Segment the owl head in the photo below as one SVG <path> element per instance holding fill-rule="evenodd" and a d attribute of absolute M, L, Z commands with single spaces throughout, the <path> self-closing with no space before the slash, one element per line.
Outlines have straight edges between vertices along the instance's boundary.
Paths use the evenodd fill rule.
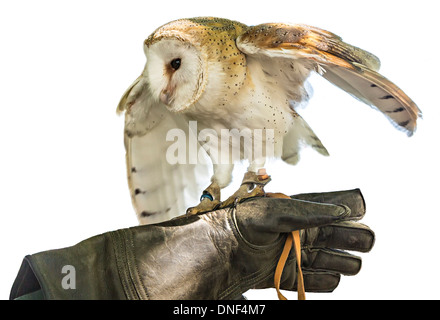
<path fill-rule="evenodd" d="M 193 32 L 187 31 L 196 29 L 181 21 L 177 21 L 168 24 L 158 29 L 144 41 L 144 51 L 147 58 L 147 62 L 142 76 L 147 78 L 152 96 L 158 99 L 169 108 L 172 112 L 180 112 L 185 110 L 199 99 L 203 92 L 206 86 L 208 69 L 206 63 L 208 61 L 204 47 L 202 46 Z"/>
<path fill-rule="evenodd" d="M 191 106 L 195 104 L 224 105 L 224 100 L 230 96 L 237 95 L 246 77 L 246 64 L 244 54 L 238 50 L 235 44 L 235 40 L 247 27 L 241 23 L 220 18 L 206 17 L 183 19 L 174 21 L 164 25 L 151 34 L 144 42 L 144 51 L 147 58 L 147 62 L 142 74 L 128 89 L 124 94 L 118 106 L 118 112 L 122 112 L 127 109 L 138 109 L 134 106 L 142 107 L 146 101 L 153 102 L 161 101 L 171 112 L 182 112 L 192 110 Z M 139 108 L 140 112 L 148 112 Z"/>

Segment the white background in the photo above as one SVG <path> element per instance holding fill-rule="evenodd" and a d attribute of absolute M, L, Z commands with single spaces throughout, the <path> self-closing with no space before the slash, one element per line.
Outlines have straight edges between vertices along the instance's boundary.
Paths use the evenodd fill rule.
<path fill-rule="evenodd" d="M 438 202 L 439 168 L 438 138 L 439 102 L 438 33 L 440 26 L 434 1 L 269 1 L 265 2 L 223 1 L 2 1 L 0 5 L 0 111 L 0 200 L 1 230 L 0 299 L 6 299 L 23 257 L 27 254 L 72 245 L 93 235 L 137 224 L 127 188 L 122 134 L 124 118 L 115 116 L 115 108 L 123 92 L 141 72 L 145 62 L 142 45 L 144 40 L 156 27 L 178 18 L 212 15 L 237 20 L 250 25 L 266 22 L 304 23 L 323 28 L 342 36 L 344 40 L 376 54 L 382 61 L 381 73 L 398 84 L 422 109 L 424 117 L 412 139 L 394 129 L 384 117 L 317 76 L 310 78 L 315 93 L 307 108 L 301 113 L 331 153 L 329 158 L 306 149 L 299 166 L 293 167 L 281 163 L 269 164 L 267 168 L 273 179 L 267 190 L 295 193 L 361 188 L 367 202 L 367 214 L 363 221 L 376 232 L 376 245 L 369 254 L 361 254 L 364 266 L 356 277 L 344 277 L 336 291 L 330 294 L 307 294 L 308 299 L 439 299 L 439 252 L 438 254 L 440 212 Z M 247 298 L 277 299 L 275 290 L 252 291 Z M 296 293 L 285 293 L 291 299 L 296 299 Z M 240 182 L 242 172 L 237 172 L 236 180 Z"/>

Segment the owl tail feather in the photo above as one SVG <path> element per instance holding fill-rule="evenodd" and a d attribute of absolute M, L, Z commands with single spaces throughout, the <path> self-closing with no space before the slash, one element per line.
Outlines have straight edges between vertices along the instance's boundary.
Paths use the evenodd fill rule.
<path fill-rule="evenodd" d="M 298 115 L 294 120 L 294 124 L 284 138 L 283 145 L 282 160 L 290 164 L 294 165 L 298 163 L 299 159 L 299 151 L 302 145 L 306 145 L 310 146 L 319 153 L 325 156 L 330 156 L 327 150 L 324 146 L 321 141 L 316 135 L 307 123 L 302 117 Z"/>

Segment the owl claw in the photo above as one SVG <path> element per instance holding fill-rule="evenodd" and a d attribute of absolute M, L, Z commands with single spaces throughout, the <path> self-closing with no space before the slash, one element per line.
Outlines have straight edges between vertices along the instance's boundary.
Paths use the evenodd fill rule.
<path fill-rule="evenodd" d="M 265 196 L 264 186 L 272 180 L 265 170 L 257 172 L 259 173 L 250 172 L 246 172 L 243 178 L 242 183 L 238 190 L 226 200 L 224 202 L 220 202 L 220 189 L 214 181 L 208 188 L 204 190 L 199 203 L 197 206 L 188 208 L 185 215 L 189 216 L 194 215 L 228 207 L 249 198 L 256 197 L 261 197 Z"/>
<path fill-rule="evenodd" d="M 242 183 L 238 190 L 231 196 L 226 200 L 220 204 L 219 208 L 224 208 L 249 198 L 256 197 L 261 197 L 265 196 L 264 186 L 271 181 L 270 176 L 266 174 L 265 170 L 261 171 L 259 170 L 258 174 L 251 172 L 247 172 L 244 176 Z"/>
<path fill-rule="evenodd" d="M 202 195 L 200 199 L 200 203 L 197 206 L 188 208 L 185 215 L 189 216 L 194 215 L 215 210 L 220 204 L 220 188 L 216 182 L 213 182 L 208 188 L 204 190 Z"/>
<path fill-rule="evenodd" d="M 218 200 L 211 200 L 207 198 L 204 198 L 197 206 L 188 208 L 186 212 L 187 217 L 188 216 L 195 215 L 201 213 L 212 211 L 216 209 L 220 203 L 220 201 Z"/>

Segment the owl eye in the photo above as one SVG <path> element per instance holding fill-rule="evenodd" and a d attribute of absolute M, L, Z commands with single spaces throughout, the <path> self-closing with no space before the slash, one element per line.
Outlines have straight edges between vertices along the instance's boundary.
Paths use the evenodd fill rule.
<path fill-rule="evenodd" d="M 174 70 L 178 70 L 180 68 L 181 64 L 181 59 L 179 58 L 172 60 L 170 64 L 171 66 Z"/>

